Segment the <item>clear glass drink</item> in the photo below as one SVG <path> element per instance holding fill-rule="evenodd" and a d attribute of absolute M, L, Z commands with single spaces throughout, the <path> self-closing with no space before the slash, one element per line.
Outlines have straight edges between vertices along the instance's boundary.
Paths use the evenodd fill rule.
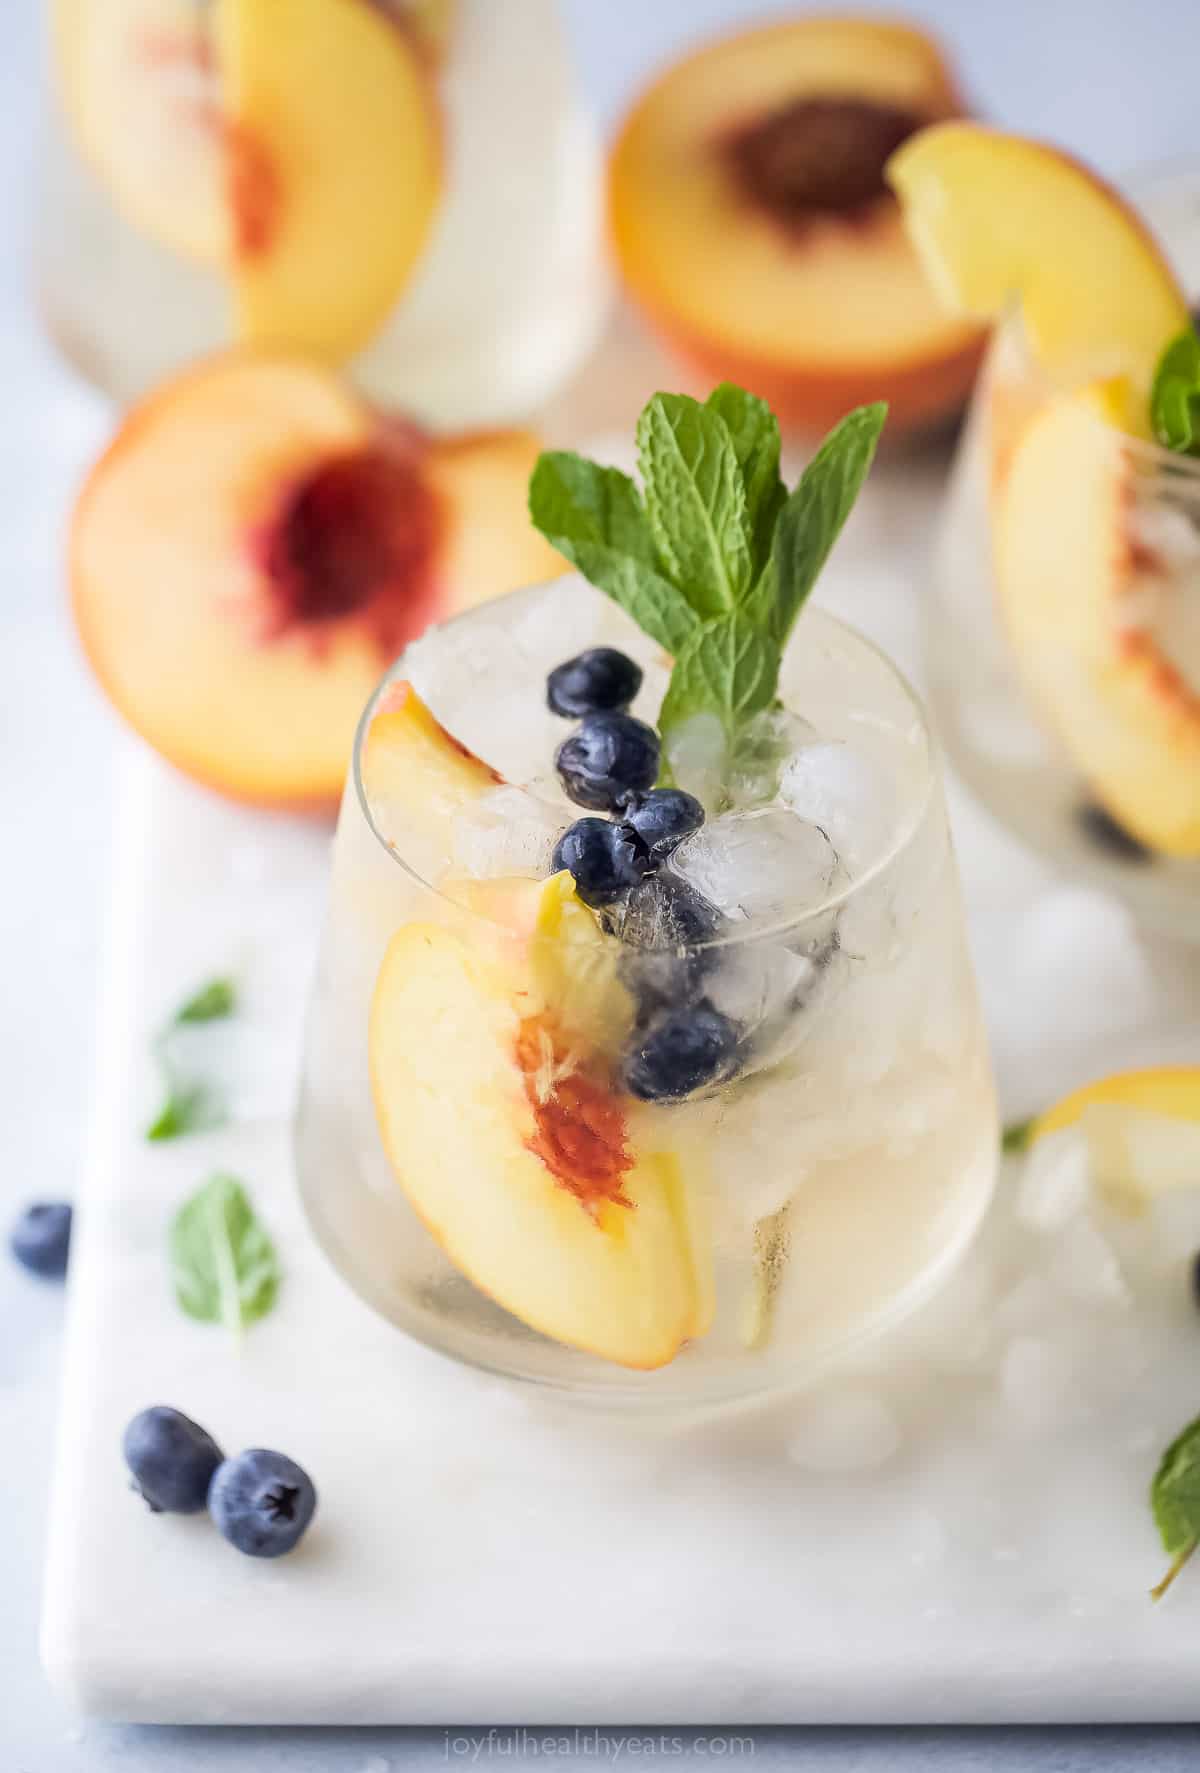
<path fill-rule="evenodd" d="M 1200 478 L 1200 463 L 1124 435 L 1089 396 L 1048 386 L 1028 357 L 1016 316 L 1000 327 L 975 396 L 951 483 L 928 614 L 931 699 L 951 761 L 990 811 L 1052 861 L 1121 894 L 1140 917 L 1184 939 L 1200 937 Z"/>
<path fill-rule="evenodd" d="M 782 701 L 717 799 L 705 735 L 698 725 L 670 754 L 677 782 L 709 794 L 710 819 L 620 913 L 589 913 L 549 861 L 556 838 L 577 815 L 552 773 L 554 747 L 569 731 L 545 707 L 546 673 L 588 645 L 616 645 L 645 670 L 634 714 L 656 716 L 670 662 L 600 593 L 574 576 L 509 596 L 429 633 L 400 659 L 364 714 L 336 841 L 331 908 L 311 1014 L 295 1145 L 302 1196 L 319 1239 L 354 1290 L 409 1334 L 470 1364 L 600 1400 L 658 1408 L 712 1403 L 790 1387 L 898 1321 L 934 1289 L 973 1235 L 990 1197 L 998 1149 L 995 1105 L 936 758 L 920 708 L 889 662 L 861 637 L 820 611 L 803 616 L 783 664 Z M 738 1030 L 737 1060 L 718 1082 L 681 1101 L 636 1100 L 624 1064 L 644 1022 L 671 998 L 716 1006 Z M 696 924 L 667 911 L 699 897 L 721 915 Z"/>
<path fill-rule="evenodd" d="M 255 9 L 242 0 L 54 0 L 54 105 L 46 142 L 39 222 L 39 292 L 48 327 L 70 359 L 101 388 L 125 402 L 189 359 L 234 342 L 303 349 L 342 363 L 372 396 L 439 427 L 500 424 L 529 413 L 552 394 L 593 346 L 608 301 L 601 247 L 598 145 L 578 95 L 556 0 L 302 0 L 266 0 Z M 227 78 L 236 40 L 237 93 Z"/>

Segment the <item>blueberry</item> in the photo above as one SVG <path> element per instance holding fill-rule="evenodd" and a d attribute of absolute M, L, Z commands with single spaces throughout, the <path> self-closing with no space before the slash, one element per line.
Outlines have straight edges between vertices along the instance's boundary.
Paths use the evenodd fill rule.
<path fill-rule="evenodd" d="M 597 908 L 609 905 L 638 884 L 652 866 L 651 856 L 628 826 L 589 816 L 575 822 L 556 844 L 552 860 L 552 871 L 567 869 L 573 876 L 578 895 L 587 905 Z"/>
<path fill-rule="evenodd" d="M 195 1513 L 205 1508 L 211 1480 L 222 1460 L 222 1451 L 204 1429 L 178 1410 L 162 1405 L 145 1409 L 130 1421 L 123 1436 L 122 1449 L 136 1488 L 154 1512 Z"/>
<path fill-rule="evenodd" d="M 578 730 L 560 746 L 556 758 L 557 771 L 568 796 L 579 805 L 599 811 L 618 810 L 632 797 L 649 789 L 657 778 L 661 746 L 655 730 L 626 713 L 612 712 L 589 715 Z"/>
<path fill-rule="evenodd" d="M 641 686 L 643 674 L 639 666 L 619 650 L 607 647 L 597 647 L 585 651 L 553 670 L 547 679 L 547 701 L 552 712 L 561 716 L 577 718 L 598 712 L 624 710 L 635 698 Z"/>
<path fill-rule="evenodd" d="M 668 869 L 663 869 L 643 881 L 613 919 L 613 928 L 623 941 L 635 948 L 677 951 L 702 947 L 719 937 L 725 925 L 722 913 L 683 878 Z"/>
<path fill-rule="evenodd" d="M 317 1495 L 311 1480 L 300 1466 L 279 1452 L 252 1448 L 220 1464 L 208 1493 L 208 1506 L 214 1522 L 225 1538 L 244 1554 L 254 1557 L 274 1558 L 290 1552 L 301 1539 L 316 1509 Z"/>
<path fill-rule="evenodd" d="M 1094 844 L 1121 860 L 1142 864 L 1152 860 L 1152 852 L 1130 833 L 1105 809 L 1097 804 L 1085 804 L 1079 808 L 1077 816 L 1081 828 Z"/>
<path fill-rule="evenodd" d="M 72 1223 L 72 1206 L 64 1202 L 35 1202 L 26 1207 L 17 1219 L 10 1235 L 10 1248 L 16 1259 L 30 1271 L 47 1278 L 61 1278 L 67 1270 Z"/>
<path fill-rule="evenodd" d="M 671 853 L 683 839 L 702 827 L 705 819 L 704 806 L 695 796 L 678 789 L 654 789 L 631 804 L 626 811 L 625 818 L 645 845 L 657 856 L 663 857 Z"/>
<path fill-rule="evenodd" d="M 643 1101 L 677 1101 L 730 1075 L 735 1066 L 739 1034 L 733 1022 L 710 1005 L 703 1003 L 690 1007 L 666 1010 L 651 1018 L 634 1037 L 634 1044 L 622 1062 L 622 1083 L 629 1093 Z"/>

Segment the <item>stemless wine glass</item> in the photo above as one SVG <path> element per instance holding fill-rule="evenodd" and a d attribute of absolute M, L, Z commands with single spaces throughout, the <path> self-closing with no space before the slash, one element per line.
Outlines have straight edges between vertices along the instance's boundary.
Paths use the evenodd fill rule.
<path fill-rule="evenodd" d="M 1200 463 L 1123 434 L 1096 400 L 1047 386 L 1028 356 L 1015 315 L 1000 327 L 978 387 L 954 471 L 939 546 L 927 627 L 931 698 L 950 758 L 972 790 L 1008 827 L 1056 863 L 1122 895 L 1139 917 L 1181 938 L 1200 939 L 1200 679 L 1195 670 L 1200 594 Z M 1170 833 L 1160 850 L 1143 830 Z"/>
<path fill-rule="evenodd" d="M 302 349 L 345 365 L 368 394 L 437 427 L 503 423 L 526 414 L 548 397 L 592 348 L 606 308 L 597 141 L 579 97 L 555 0 L 280 0 L 54 0 L 52 107 L 39 209 L 39 295 L 49 329 L 73 363 L 104 390 L 125 402 L 188 359 L 233 342 Z M 236 60 L 238 100 L 232 101 L 230 68 Z"/>
<path fill-rule="evenodd" d="M 618 916 L 593 916 L 549 861 L 555 838 L 578 813 L 557 791 L 549 760 L 565 729 L 545 708 L 545 673 L 583 645 L 614 644 L 640 661 L 646 676 L 633 712 L 654 718 L 667 672 L 658 650 L 601 593 L 574 577 L 512 594 L 429 633 L 398 661 L 364 712 L 338 830 L 328 925 L 310 1019 L 294 1145 L 303 1200 L 319 1240 L 354 1290 L 421 1342 L 478 1367 L 620 1406 L 691 1407 L 793 1387 L 911 1312 L 941 1282 L 975 1231 L 989 1202 L 997 1161 L 996 1110 L 937 762 L 919 705 L 892 665 L 858 634 L 816 610 L 800 621 L 783 666 L 784 736 L 779 793 L 769 806 L 712 820 Z M 738 1030 L 738 1055 L 711 1086 L 682 1101 L 638 1100 L 621 1056 L 664 1001 L 717 1006 Z M 695 921 L 697 891 L 723 915 Z"/>

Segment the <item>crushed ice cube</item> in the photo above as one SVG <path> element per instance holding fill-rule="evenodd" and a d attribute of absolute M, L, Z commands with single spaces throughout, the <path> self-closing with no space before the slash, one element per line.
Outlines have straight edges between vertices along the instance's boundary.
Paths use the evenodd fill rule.
<path fill-rule="evenodd" d="M 544 803 L 522 789 L 504 785 L 491 790 L 461 812 L 455 820 L 453 835 L 454 861 L 459 870 L 474 878 L 518 877 L 544 878 L 550 871 L 553 848 L 568 821 L 559 808 Z"/>
<path fill-rule="evenodd" d="M 1077 1127 L 1048 1134 L 1038 1140 L 1026 1158 L 1016 1196 L 1016 1215 L 1018 1220 L 1032 1229 L 1045 1233 L 1057 1232 L 1078 1214 L 1087 1202 L 1090 1190 L 1090 1160 L 1086 1141 Z"/>
<path fill-rule="evenodd" d="M 768 708 L 752 717 L 738 733 L 728 765 L 727 797 L 734 808 L 747 809 L 763 806 L 776 798 L 783 773 L 794 753 L 817 740 L 817 730 L 809 721 L 785 708 Z"/>
<path fill-rule="evenodd" d="M 1073 1414 L 1079 1368 L 1072 1349 L 1061 1342 L 1025 1335 L 1013 1337 L 1005 1351 L 1000 1368 L 1000 1391 L 1004 1404 L 1019 1426 L 1034 1430 L 1051 1428 L 1061 1423 L 1065 1415 Z"/>
<path fill-rule="evenodd" d="M 840 1387 L 810 1400 L 788 1442 L 788 1457 L 803 1469 L 823 1475 L 878 1468 L 892 1458 L 901 1444 L 901 1430 L 894 1412 L 881 1398 L 871 1392 Z"/>
<path fill-rule="evenodd" d="M 599 642 L 604 634 L 608 613 L 604 600 L 582 579 L 570 574 L 528 593 L 512 626 L 513 641 L 527 662 L 526 676 L 530 669 L 542 674 Z"/>
<path fill-rule="evenodd" d="M 1127 1308 L 1130 1302 L 1130 1292 L 1112 1247 L 1094 1224 L 1086 1217 L 1080 1216 L 1066 1228 L 1057 1246 L 1051 1266 L 1051 1277 L 1069 1299 L 1096 1306 Z"/>
<path fill-rule="evenodd" d="M 825 831 L 842 861 L 853 871 L 859 871 L 886 852 L 892 833 L 897 790 L 879 761 L 865 757 L 845 743 L 821 741 L 802 746 L 788 762 L 780 784 L 779 796 L 795 814 Z"/>
<path fill-rule="evenodd" d="M 733 812 L 712 820 L 679 847 L 671 858 L 671 867 L 718 909 L 733 918 L 783 922 L 821 904 L 828 896 L 837 867 L 837 858 L 825 833 L 780 806 L 752 812 Z"/>
<path fill-rule="evenodd" d="M 726 774 L 726 740 L 724 728 L 715 714 L 701 713 L 672 728 L 666 739 L 666 758 L 676 785 L 697 797 L 710 810 L 720 804 Z"/>

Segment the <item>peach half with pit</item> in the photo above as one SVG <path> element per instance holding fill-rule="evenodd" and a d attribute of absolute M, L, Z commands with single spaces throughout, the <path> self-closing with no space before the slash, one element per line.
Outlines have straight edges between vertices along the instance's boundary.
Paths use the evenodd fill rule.
<path fill-rule="evenodd" d="M 540 444 L 525 432 L 483 433 L 437 439 L 378 413 L 327 370 L 290 359 L 237 353 L 211 360 L 164 385 L 127 416 L 79 494 L 71 525 L 69 570 L 75 615 L 85 651 L 109 697 L 133 727 L 179 769 L 232 796 L 264 804 L 325 807 L 339 795 L 359 715 L 387 662 L 426 626 L 517 586 L 555 576 L 564 564 L 529 524 L 525 490 Z"/>
<path fill-rule="evenodd" d="M 624 285 L 658 333 L 708 380 L 730 378 L 766 398 L 784 420 L 822 430 L 856 404 L 884 397 L 891 403 L 891 430 L 932 421 L 962 404 L 977 366 L 981 335 L 974 323 L 946 314 L 929 288 L 882 172 L 892 150 L 924 124 L 960 113 L 963 103 L 937 46 L 920 31 L 899 23 L 843 15 L 802 17 L 753 29 L 706 46 L 671 68 L 635 103 L 620 133 L 609 165 L 610 228 Z"/>

